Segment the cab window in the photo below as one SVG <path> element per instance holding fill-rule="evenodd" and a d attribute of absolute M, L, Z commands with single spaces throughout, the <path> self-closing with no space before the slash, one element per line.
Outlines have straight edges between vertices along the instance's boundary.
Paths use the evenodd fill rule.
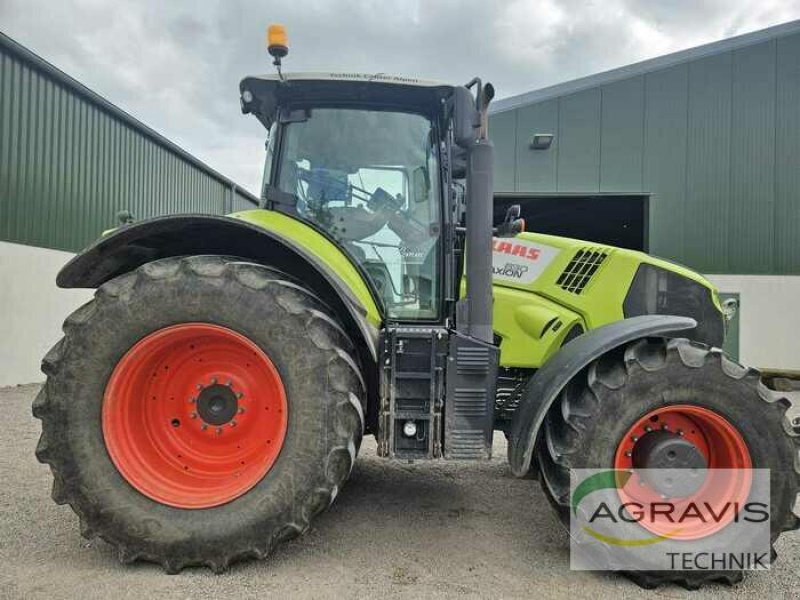
<path fill-rule="evenodd" d="M 283 125 L 280 168 L 276 184 L 281 191 L 294 195 L 298 215 L 321 228 L 338 241 L 364 269 L 381 296 L 389 317 L 406 320 L 438 318 L 440 302 L 439 244 L 441 216 L 438 195 L 438 172 L 430 120 L 417 114 L 319 107 L 308 112 L 305 119 Z"/>

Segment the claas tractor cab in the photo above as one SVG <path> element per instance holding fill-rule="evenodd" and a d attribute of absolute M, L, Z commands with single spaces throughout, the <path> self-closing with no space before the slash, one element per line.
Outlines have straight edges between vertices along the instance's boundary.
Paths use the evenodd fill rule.
<path fill-rule="evenodd" d="M 376 436 L 378 456 L 409 461 L 490 459 L 495 430 L 507 436 L 509 469 L 518 477 L 537 477 L 561 521 L 569 523 L 570 469 L 599 468 L 627 471 L 670 463 L 673 468 L 771 468 L 773 538 L 798 523 L 791 511 L 798 488 L 796 436 L 786 425 L 787 402 L 777 400 L 755 373 L 721 352 L 727 319 L 715 288 L 702 276 L 682 266 L 634 251 L 528 231 L 513 206 L 501 223 L 492 223 L 493 149 L 486 123 L 493 87 L 476 79 L 461 86 L 376 74 L 282 74 L 279 64 L 288 51 L 283 30 L 272 28 L 270 48 L 279 73 L 245 78 L 240 84 L 241 110 L 262 122 L 267 140 L 261 207 L 225 216 L 177 215 L 124 224 L 71 260 L 58 275 L 59 286 L 96 288 L 95 298 L 66 319 L 63 338 L 42 361 L 48 379 L 33 407 L 44 428 L 36 454 L 54 473 L 53 498 L 77 511 L 85 537 L 100 536 L 118 549 L 122 561 L 155 561 L 171 573 L 193 564 L 221 571 L 238 559 L 266 556 L 280 542 L 307 531 L 313 518 L 334 501 L 351 471 L 364 434 Z M 640 569 L 628 573 L 644 586 L 674 581 L 692 587 L 714 579 L 737 581 L 742 571 L 687 572 Z M 747 481 L 728 491 L 732 499 L 748 496 Z"/>

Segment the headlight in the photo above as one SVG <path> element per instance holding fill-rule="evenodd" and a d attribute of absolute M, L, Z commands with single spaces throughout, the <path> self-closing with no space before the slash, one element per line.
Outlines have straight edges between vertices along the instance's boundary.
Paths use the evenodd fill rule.
<path fill-rule="evenodd" d="M 720 347 L 724 340 L 724 321 L 723 316 L 714 304 L 711 289 L 697 282 L 670 271 L 648 264 L 640 264 L 623 305 L 623 313 L 626 318 L 644 315 L 670 315 L 690 317 L 696 320 L 698 324 L 691 334 L 693 339 L 711 346 Z"/>

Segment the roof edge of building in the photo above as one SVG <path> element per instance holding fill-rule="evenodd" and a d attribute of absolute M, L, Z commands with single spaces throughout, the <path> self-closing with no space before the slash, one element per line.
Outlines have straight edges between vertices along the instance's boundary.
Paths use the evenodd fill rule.
<path fill-rule="evenodd" d="M 490 113 L 495 114 L 513 110 L 528 105 L 594 88 L 639 75 L 660 70 L 694 60 L 754 45 L 800 32 L 800 19 L 724 39 L 634 63 L 617 68 L 516 95 L 496 100 L 490 106 Z"/>
<path fill-rule="evenodd" d="M 260 202 L 256 196 L 232 180 L 211 167 L 144 123 L 123 110 L 13 39 L 0 30 L 0 48 L 24 62 L 59 84 L 62 85 L 108 114 L 150 139 L 155 143 L 184 160 L 214 179 L 232 189 L 243 197 L 256 205 Z"/>

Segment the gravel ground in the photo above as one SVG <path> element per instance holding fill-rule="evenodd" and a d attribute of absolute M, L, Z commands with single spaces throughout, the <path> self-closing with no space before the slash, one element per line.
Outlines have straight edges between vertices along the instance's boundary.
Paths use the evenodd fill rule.
<path fill-rule="evenodd" d="M 39 386 L 32 385 L 0 389 L 0 409 L 3 415 L 0 456 L 0 584 L 0 598 L 183 598 L 210 597 L 383 598 L 387 597 L 432 598 L 596 598 L 645 597 L 690 598 L 725 597 L 795 598 L 800 596 L 800 534 L 785 535 L 778 545 L 779 565 L 770 572 L 752 574 L 736 587 L 716 585 L 692 594 L 674 586 L 647 593 L 621 577 L 601 573 L 569 572 L 568 540 L 556 522 L 536 482 L 515 479 L 505 464 L 505 439 L 496 437 L 494 461 L 486 463 L 434 463 L 409 465 L 377 459 L 373 439 L 366 440 L 350 481 L 328 513 L 319 517 L 310 533 L 279 548 L 267 561 L 239 564 L 219 577 L 204 569 L 192 569 L 170 577 L 151 565 L 121 566 L 111 548 L 101 541 L 88 542 L 80 537 L 76 518 L 67 506 L 56 506 L 50 499 L 51 477 L 47 467 L 36 462 L 34 451 L 40 429 L 29 408 Z"/>

